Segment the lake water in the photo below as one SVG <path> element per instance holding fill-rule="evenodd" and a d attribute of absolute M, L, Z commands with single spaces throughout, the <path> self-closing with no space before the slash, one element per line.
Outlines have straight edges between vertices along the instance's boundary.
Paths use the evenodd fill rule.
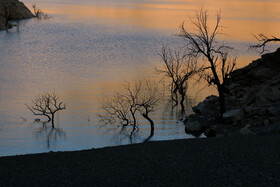
<path fill-rule="evenodd" d="M 223 36 L 223 40 L 235 47 L 238 55 L 238 68 L 246 65 L 259 56 L 257 52 L 248 51 L 249 44 L 255 40 L 251 33 L 279 34 L 280 26 L 280 2 L 272 0 L 268 1 L 256 0 L 245 1 L 237 0 L 216 0 L 212 1 L 192 0 L 144 0 L 140 2 L 135 0 L 84 0 L 80 1 L 66 0 L 41 0 L 38 7 L 50 15 L 53 19 L 45 20 L 30 19 L 21 21 L 19 30 L 13 28 L 8 32 L 0 30 L 0 156 L 55 151 L 77 150 L 104 147 L 131 143 L 130 138 L 125 134 L 119 134 L 115 127 L 101 124 L 97 115 L 100 111 L 100 101 L 105 95 L 109 96 L 121 89 L 121 85 L 126 81 L 143 80 L 148 78 L 160 80 L 159 75 L 155 74 L 154 67 L 159 67 L 161 62 L 157 53 L 163 43 L 178 47 L 183 45 L 182 41 L 175 36 L 181 23 L 186 20 L 202 7 L 208 8 L 210 16 L 210 23 L 214 22 L 216 10 L 222 10 L 223 32 L 229 34 Z M 180 114 L 180 108 L 173 109 L 168 101 L 169 97 L 165 95 L 156 111 L 151 115 L 156 125 L 155 134 L 151 140 L 165 140 L 183 138 L 193 138 L 193 136 L 185 133 Z M 51 131 L 50 127 L 34 122 L 35 117 L 24 105 L 30 103 L 32 98 L 40 93 L 54 90 L 60 96 L 61 100 L 68 104 L 68 108 L 57 115 L 55 120 L 57 131 Z M 209 94 L 215 94 L 215 90 L 211 88 L 198 92 L 203 85 L 188 89 L 189 103 L 186 113 L 191 113 L 191 106 L 202 100 Z M 149 134 L 149 124 L 144 120 L 140 120 L 140 131 L 131 141 L 135 143 L 143 141 Z M 24 1 L 29 8 L 34 1 Z"/>

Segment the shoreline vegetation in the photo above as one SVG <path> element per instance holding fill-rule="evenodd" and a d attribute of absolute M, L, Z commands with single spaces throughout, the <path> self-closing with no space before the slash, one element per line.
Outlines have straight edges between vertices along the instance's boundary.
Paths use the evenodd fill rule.
<path fill-rule="evenodd" d="M 253 135 L 264 134 L 279 134 L 280 130 L 280 66 L 280 47 L 274 52 L 262 55 L 260 59 L 255 60 L 247 66 L 233 71 L 230 78 L 223 84 L 227 93 L 225 96 L 225 101 L 226 111 L 223 115 L 223 123 L 219 119 L 219 98 L 216 96 L 209 96 L 202 102 L 193 108 L 194 115 L 192 114 L 187 117 L 186 128 L 186 132 L 199 134 L 203 133 L 209 137 L 217 137 L 230 136 L 238 134 L 249 134 Z"/>

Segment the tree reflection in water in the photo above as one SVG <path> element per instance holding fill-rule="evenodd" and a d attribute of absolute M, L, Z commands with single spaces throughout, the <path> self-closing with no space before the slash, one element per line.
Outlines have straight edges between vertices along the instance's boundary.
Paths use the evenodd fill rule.
<path fill-rule="evenodd" d="M 164 109 L 163 113 L 168 115 L 163 115 L 163 117 L 169 116 L 173 118 L 174 116 L 176 120 L 183 121 L 187 120 L 187 116 L 191 114 L 192 112 L 192 107 L 195 106 L 197 99 L 197 97 L 191 97 L 187 95 L 185 97 L 185 101 L 179 105 L 173 105 L 174 101 L 170 98 L 168 99 L 167 97 L 167 101 L 164 108 Z"/>
<path fill-rule="evenodd" d="M 57 141 L 62 140 L 62 139 L 65 140 L 66 136 L 66 132 L 63 131 L 63 129 L 55 127 L 53 127 L 48 123 L 50 122 L 35 122 L 35 123 L 40 125 L 40 128 L 37 128 L 34 132 L 35 135 L 37 140 L 39 141 L 40 139 L 47 142 L 46 143 L 47 147 L 49 148 L 53 145 L 55 145 Z"/>
<path fill-rule="evenodd" d="M 135 133 L 131 134 L 130 132 L 126 131 L 117 131 L 119 132 L 114 135 L 113 135 L 111 140 L 117 144 L 119 145 L 129 143 L 127 144 L 132 144 L 136 143 L 143 142 L 143 138 L 138 134 L 140 133 Z"/>

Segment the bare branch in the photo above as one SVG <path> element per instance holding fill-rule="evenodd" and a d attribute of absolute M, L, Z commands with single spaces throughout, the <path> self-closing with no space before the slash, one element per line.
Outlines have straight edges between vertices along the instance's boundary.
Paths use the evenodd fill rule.
<path fill-rule="evenodd" d="M 164 65 L 162 69 L 160 69 L 156 68 L 156 72 L 165 76 L 171 79 L 170 88 L 171 86 L 171 97 L 174 102 L 175 100 L 175 105 L 177 105 L 179 101 L 178 100 L 178 94 L 182 95 L 181 96 L 181 104 L 184 100 L 186 91 L 188 84 L 188 80 L 190 79 L 199 72 L 204 70 L 203 65 L 199 65 L 197 59 L 197 57 L 193 55 L 181 55 L 179 51 L 174 50 L 174 51 L 170 50 L 167 46 L 163 45 L 162 46 L 160 56 Z"/>
<path fill-rule="evenodd" d="M 38 9 L 36 4 L 33 4 L 32 6 L 34 14 L 37 19 L 50 19 L 51 17 L 43 12 L 42 10 Z"/>
<path fill-rule="evenodd" d="M 270 38 L 265 35 L 261 33 L 257 35 L 253 35 L 255 38 L 256 39 L 260 42 L 262 43 L 256 45 L 252 45 L 248 48 L 251 50 L 257 49 L 261 48 L 261 52 L 260 52 L 261 54 L 265 52 L 266 50 L 267 52 L 266 48 L 265 50 L 266 44 L 273 42 L 280 42 L 280 38 L 274 37 L 276 36 L 271 36 Z"/>
<path fill-rule="evenodd" d="M 52 121 L 52 125 L 54 128 L 54 116 L 56 112 L 61 110 L 65 110 L 67 106 L 67 104 L 64 104 L 61 102 L 57 105 L 59 98 L 56 94 L 55 92 L 49 93 L 46 92 L 37 96 L 36 96 L 34 100 L 32 100 L 33 105 L 30 106 L 30 105 L 25 104 L 30 111 L 35 115 L 39 115 L 46 116 L 48 119 L 48 121 Z"/>
<path fill-rule="evenodd" d="M 101 103 L 103 112 L 99 116 L 101 120 L 106 124 L 110 123 L 111 124 L 116 123 L 120 126 L 122 131 L 126 129 L 129 125 L 132 129 L 131 134 L 138 131 L 139 125 L 137 122 L 137 116 L 141 115 L 150 122 L 151 128 L 151 134 L 153 134 L 154 128 L 154 124 L 150 117 L 149 118 L 149 113 L 154 111 L 158 103 L 160 96 L 157 84 L 153 83 L 149 81 L 138 81 L 133 84 L 127 82 L 123 87 L 123 92 L 116 92 L 114 96 L 110 98 L 105 97 Z"/>
<path fill-rule="evenodd" d="M 188 55 L 195 56 L 203 61 L 205 61 L 210 65 L 206 68 L 202 68 L 203 71 L 196 72 L 201 75 L 199 76 L 205 78 L 209 85 L 213 85 L 217 88 L 219 95 L 220 99 L 221 117 L 225 110 L 224 101 L 224 97 L 225 91 L 223 87 L 223 82 L 228 78 L 235 67 L 236 61 L 236 57 L 231 58 L 229 53 L 234 49 L 230 47 L 223 44 L 219 44 L 217 39 L 218 35 L 222 34 L 220 29 L 221 15 L 221 11 L 217 12 L 216 23 L 212 30 L 208 27 L 208 17 L 207 10 L 200 9 L 200 12 L 196 11 L 195 18 L 190 20 L 191 24 L 195 27 L 196 32 L 192 32 L 186 28 L 184 22 L 181 26 L 179 36 L 187 42 L 187 47 Z"/>

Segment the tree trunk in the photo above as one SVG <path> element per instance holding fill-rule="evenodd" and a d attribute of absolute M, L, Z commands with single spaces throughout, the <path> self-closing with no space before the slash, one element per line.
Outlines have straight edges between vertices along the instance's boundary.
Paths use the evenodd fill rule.
<path fill-rule="evenodd" d="M 219 96 L 220 108 L 220 115 L 222 121 L 223 119 L 223 114 L 225 111 L 225 105 L 224 92 L 223 87 L 221 83 L 215 68 L 216 68 L 214 64 L 214 62 L 209 53 L 208 57 L 208 61 L 209 61 L 211 65 L 211 69 L 214 76 L 215 81 L 214 83 L 217 87 Z"/>
<path fill-rule="evenodd" d="M 133 118 L 133 128 L 132 132 L 135 132 L 136 128 L 136 122 L 135 111 L 134 113 L 130 107 L 130 111 Z"/>
<path fill-rule="evenodd" d="M 178 105 L 178 97 L 177 90 L 178 92 L 178 87 L 175 83 L 172 83 L 172 87 L 171 96 L 172 99 L 175 103 L 176 104 L 172 106 L 174 106 Z M 175 86 L 173 85 L 175 84 Z"/>
<path fill-rule="evenodd" d="M 186 87 L 183 86 L 185 85 L 181 85 L 179 91 L 179 92 L 181 96 L 180 104 L 181 106 L 181 116 L 183 120 L 185 116 L 185 108 L 184 103 L 186 95 Z"/>
<path fill-rule="evenodd" d="M 52 128 L 54 128 L 54 112 L 52 115 L 51 123 L 52 121 Z"/>
<path fill-rule="evenodd" d="M 184 120 L 185 116 L 185 108 L 184 103 L 181 102 L 180 104 L 181 106 L 181 119 Z"/>
<path fill-rule="evenodd" d="M 148 141 L 153 137 L 154 133 L 154 123 L 152 119 L 148 116 L 148 113 L 143 113 L 142 116 L 149 121 L 151 129 L 150 130 L 150 134 L 148 138 L 147 139 L 146 138 L 144 142 L 147 142 Z"/>
<path fill-rule="evenodd" d="M 181 87 L 179 92 L 181 96 L 180 104 L 183 105 L 185 99 L 186 93 L 187 92 L 185 92 L 183 87 Z"/>
<path fill-rule="evenodd" d="M 218 87 L 219 98 L 220 106 L 220 110 L 221 120 L 223 120 L 223 114 L 225 111 L 225 100 L 224 93 L 222 85 L 217 85 Z"/>

